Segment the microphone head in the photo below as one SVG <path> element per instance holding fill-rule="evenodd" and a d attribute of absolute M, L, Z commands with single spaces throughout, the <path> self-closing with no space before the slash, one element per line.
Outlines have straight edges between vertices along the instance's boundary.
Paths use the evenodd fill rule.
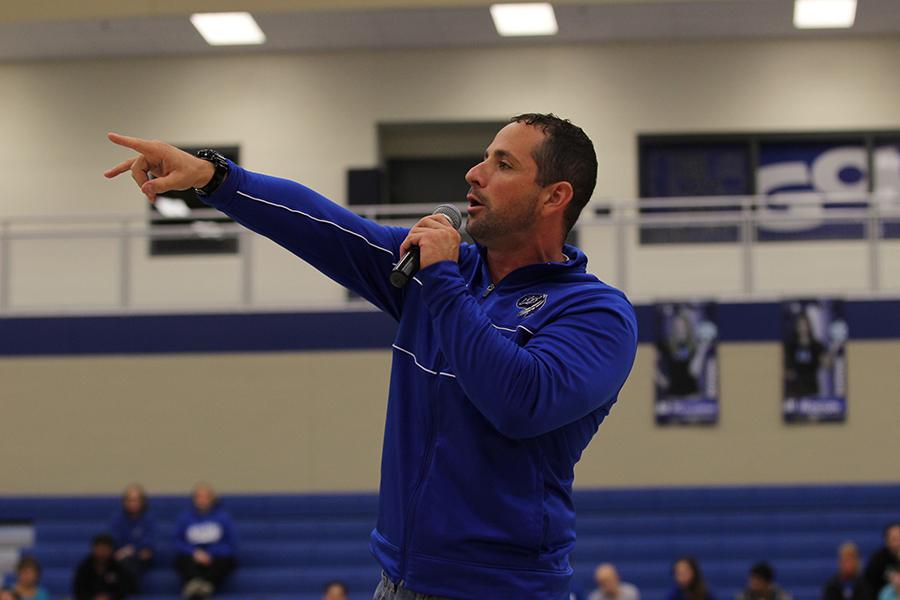
<path fill-rule="evenodd" d="M 455 205 L 449 204 L 443 204 L 434 209 L 432 214 L 437 215 L 439 214 L 445 216 L 453 227 L 458 230 L 462 223 L 462 215 L 460 210 Z"/>

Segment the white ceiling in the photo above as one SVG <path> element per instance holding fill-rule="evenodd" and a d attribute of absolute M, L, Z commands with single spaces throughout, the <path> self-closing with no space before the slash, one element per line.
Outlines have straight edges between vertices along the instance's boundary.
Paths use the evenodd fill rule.
<path fill-rule="evenodd" d="M 796 31 L 792 25 L 793 0 L 585 0 L 583 4 L 555 2 L 560 35 L 546 38 L 500 38 L 493 29 L 486 1 L 470 0 L 455 6 L 434 6 L 435 0 L 408 0 L 399 8 L 397 0 L 381 0 L 380 8 L 360 9 L 350 0 L 339 10 L 306 9 L 290 10 L 283 2 L 268 2 L 269 12 L 252 12 L 269 39 L 263 47 L 219 48 L 208 46 L 190 24 L 186 15 L 166 13 L 153 16 L 106 16 L 117 13 L 94 8 L 87 17 L 74 18 L 71 11 L 51 14 L 42 19 L 0 19 L 0 60 L 191 55 L 242 52 L 363 49 L 465 47 L 522 44 L 741 38 L 900 35 L 900 0 L 859 0 L 856 23 L 851 30 L 823 31 Z M 305 3 L 317 7 L 314 0 Z"/>

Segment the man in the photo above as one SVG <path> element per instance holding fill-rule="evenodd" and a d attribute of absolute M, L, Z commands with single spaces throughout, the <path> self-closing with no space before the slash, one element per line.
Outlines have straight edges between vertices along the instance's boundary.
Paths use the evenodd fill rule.
<path fill-rule="evenodd" d="M 825 583 L 822 596 L 823 600 L 874 600 L 875 596 L 864 577 L 860 573 L 860 557 L 858 547 L 852 542 L 844 542 L 838 549 L 838 571 Z"/>
<path fill-rule="evenodd" d="M 900 523 L 895 522 L 887 525 L 883 532 L 883 546 L 870 557 L 865 569 L 865 576 L 870 588 L 877 596 L 882 588 L 889 583 L 889 574 L 891 570 L 900 570 Z"/>
<path fill-rule="evenodd" d="M 743 591 L 738 593 L 736 597 L 737 600 L 791 600 L 791 595 L 786 592 L 775 583 L 775 573 L 773 568 L 766 562 L 760 562 L 753 565 L 749 572 L 747 587 Z"/>
<path fill-rule="evenodd" d="M 165 144 L 111 134 L 109 139 L 140 153 L 106 172 L 107 178 L 129 171 L 150 201 L 165 190 L 195 187 L 206 202 L 277 242 L 398 319 L 383 450 L 378 522 L 369 544 L 384 573 L 375 597 L 381 600 L 428 597 L 558 599 L 567 598 L 572 570 L 567 559 L 574 544 L 573 467 L 614 402 L 631 368 L 638 337 L 633 309 L 623 294 L 587 274 L 585 254 L 563 241 L 593 192 L 597 166 L 593 145 L 581 129 L 552 115 L 529 114 L 517 116 L 495 136 L 482 161 L 468 172 L 468 230 L 478 245 L 462 244 L 459 234 L 442 215 L 424 217 L 411 229 L 381 226 L 357 216 L 299 184 L 250 172 L 205 151 L 203 161 Z M 393 288 L 388 279 L 392 267 L 413 244 L 419 247 L 421 270 L 405 289 Z"/>
<path fill-rule="evenodd" d="M 75 600 L 120 600 L 126 597 L 128 593 L 134 586 L 130 580 L 129 575 L 113 557 L 115 544 L 114 538 L 107 534 L 99 534 L 92 539 L 91 552 L 80 564 L 77 569 L 74 577 L 72 595 Z"/>
<path fill-rule="evenodd" d="M 616 568 L 612 564 L 604 563 L 595 568 L 594 579 L 598 588 L 589 595 L 588 600 L 640 600 L 640 595 L 637 588 L 633 584 L 621 582 Z"/>

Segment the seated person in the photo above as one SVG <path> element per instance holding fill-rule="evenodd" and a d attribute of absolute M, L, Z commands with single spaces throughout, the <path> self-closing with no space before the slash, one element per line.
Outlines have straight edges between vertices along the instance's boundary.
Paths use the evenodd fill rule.
<path fill-rule="evenodd" d="M 129 574 L 114 558 L 115 539 L 108 534 L 98 534 L 92 539 L 91 552 L 80 564 L 76 570 L 72 592 L 74 600 L 123 600 L 134 586 Z"/>
<path fill-rule="evenodd" d="M 594 577 L 597 588 L 588 596 L 588 600 L 640 600 L 640 595 L 638 590 L 633 584 L 621 582 L 616 568 L 611 564 L 607 563 L 603 563 L 596 568 Z"/>
<path fill-rule="evenodd" d="M 115 539 L 116 547 L 114 558 L 130 575 L 130 580 L 135 586 L 131 593 L 138 593 L 141 577 L 152 564 L 154 553 L 154 539 L 155 523 L 148 511 L 148 504 L 145 490 L 139 484 L 131 484 L 124 490 L 122 498 L 122 509 L 113 518 L 110 524 L 110 532 Z"/>
<path fill-rule="evenodd" d="M 332 581 L 324 586 L 322 600 L 348 600 L 348 588 L 342 581 Z"/>
<path fill-rule="evenodd" d="M 888 582 L 888 574 L 890 570 L 900 568 L 900 523 L 891 523 L 885 527 L 883 534 L 883 546 L 870 557 L 865 569 L 865 576 L 871 589 L 877 595 Z"/>
<path fill-rule="evenodd" d="M 778 586 L 775 582 L 775 577 L 774 570 L 767 562 L 761 562 L 752 566 L 749 573 L 747 587 L 741 592 L 737 593 L 736 600 L 791 600 L 791 596 Z"/>
<path fill-rule="evenodd" d="M 16 568 L 16 579 L 10 591 L 16 594 L 20 600 L 50 600 L 50 596 L 44 588 L 39 586 L 41 574 L 41 566 L 35 558 L 30 556 L 24 556 L 18 562 Z"/>
<path fill-rule="evenodd" d="M 838 554 L 838 570 L 825 584 L 822 595 L 822 600 L 874 600 L 875 596 L 867 581 L 860 571 L 860 556 L 856 543 L 846 542 L 839 547 Z"/>
<path fill-rule="evenodd" d="M 15 592 L 9 589 L 3 588 L 0 591 L 0 600 L 21 600 Z"/>
<path fill-rule="evenodd" d="M 236 567 L 235 533 L 230 515 L 221 507 L 211 486 L 207 484 L 196 484 L 192 496 L 192 507 L 185 511 L 179 518 L 176 525 L 175 546 L 177 555 L 175 564 L 182 582 L 182 595 L 189 599 L 200 599 L 209 597 L 218 590 L 226 578 Z"/>
<path fill-rule="evenodd" d="M 900 570 L 896 569 L 890 569 L 888 572 L 888 582 L 879 593 L 878 600 L 896 600 L 900 599 Z"/>
<path fill-rule="evenodd" d="M 675 582 L 675 586 L 667 596 L 667 600 L 714 600 L 713 594 L 709 591 L 702 574 L 699 564 L 695 558 L 688 556 L 680 558 L 673 563 L 672 571 Z"/>

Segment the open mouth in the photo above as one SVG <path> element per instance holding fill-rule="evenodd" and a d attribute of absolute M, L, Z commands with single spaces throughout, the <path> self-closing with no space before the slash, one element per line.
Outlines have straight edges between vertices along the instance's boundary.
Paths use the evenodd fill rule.
<path fill-rule="evenodd" d="M 470 211 L 474 209 L 482 207 L 483 203 L 476 197 L 472 194 L 468 194 L 466 198 L 468 202 L 468 210 Z"/>

